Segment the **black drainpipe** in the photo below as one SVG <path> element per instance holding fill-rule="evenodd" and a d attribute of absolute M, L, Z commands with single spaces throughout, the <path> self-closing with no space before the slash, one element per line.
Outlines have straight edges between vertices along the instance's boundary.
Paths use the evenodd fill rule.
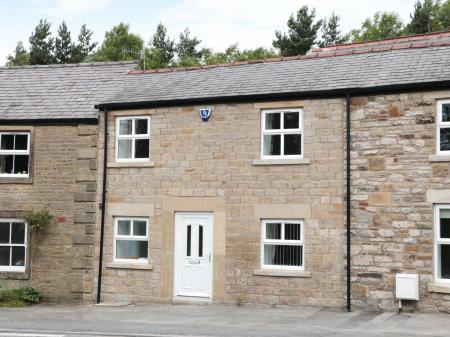
<path fill-rule="evenodd" d="M 350 159 L 351 143 L 351 115 L 350 110 L 351 96 L 349 92 L 346 96 L 346 219 L 347 241 L 347 311 L 350 312 L 351 310 L 351 170 L 350 165 L 351 157 Z"/>
<path fill-rule="evenodd" d="M 104 149 L 103 154 L 103 174 L 102 189 L 101 212 L 101 219 L 100 238 L 99 265 L 98 274 L 97 297 L 97 304 L 101 302 L 101 290 L 102 280 L 103 258 L 104 232 L 105 220 L 106 197 L 107 189 L 106 190 L 107 182 L 107 159 L 108 137 L 108 109 L 103 109 L 104 117 L 104 140 L 103 145 Z"/>

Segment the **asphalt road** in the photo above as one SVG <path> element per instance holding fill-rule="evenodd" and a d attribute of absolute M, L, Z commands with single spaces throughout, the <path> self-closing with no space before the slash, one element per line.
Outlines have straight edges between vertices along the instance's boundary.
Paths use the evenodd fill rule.
<path fill-rule="evenodd" d="M 312 308 L 265 308 L 210 305 L 132 305 L 119 307 L 87 305 L 68 306 L 56 305 L 40 305 L 32 307 L 0 309 L 0 337 L 54 337 L 107 336 L 166 337 L 180 336 L 251 337 L 291 337 L 295 336 L 320 337 L 401 337 L 425 336 L 450 337 L 450 315 L 442 315 L 381 313 L 372 313 L 361 311 L 351 312 L 335 311 Z"/>

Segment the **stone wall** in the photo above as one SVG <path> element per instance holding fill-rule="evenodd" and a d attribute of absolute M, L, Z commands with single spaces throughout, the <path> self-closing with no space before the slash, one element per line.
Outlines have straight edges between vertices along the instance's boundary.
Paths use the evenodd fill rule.
<path fill-rule="evenodd" d="M 450 91 L 439 91 L 435 92 L 409 93 L 352 98 L 352 146 L 351 150 L 352 164 L 352 259 L 353 302 L 355 305 L 373 310 L 396 310 L 398 305 L 395 299 L 395 273 L 418 273 L 420 277 L 420 301 L 408 303 L 405 305 L 424 311 L 439 311 L 450 312 L 450 296 L 438 287 L 433 287 L 433 204 L 426 199 L 427 191 L 433 189 L 438 190 L 449 189 L 449 162 L 434 162 L 436 129 L 434 121 L 436 112 L 436 99 L 450 97 Z M 450 202 L 450 197 L 440 202 Z"/>
<path fill-rule="evenodd" d="M 215 276 L 213 300 L 217 302 L 289 305 L 306 305 L 330 307 L 343 307 L 345 302 L 344 256 L 345 242 L 343 223 L 343 118 L 344 100 L 331 99 L 247 104 L 220 104 L 212 106 L 212 116 L 208 122 L 202 122 L 198 114 L 200 106 L 193 106 L 109 112 L 107 208 L 102 301 L 170 302 L 173 295 L 173 232 L 175 211 L 198 210 L 214 212 L 215 221 L 223 223 L 223 251 L 215 251 Z M 300 218 L 305 220 L 305 272 L 302 277 L 271 276 L 260 272 L 261 218 Z M 261 108 L 304 107 L 304 152 L 306 160 L 300 165 L 257 165 L 260 154 Z M 113 216 L 147 214 L 150 222 L 150 243 L 149 254 L 151 267 L 141 270 L 113 265 Z M 151 162 L 146 167 L 114 163 L 115 143 L 115 118 L 119 116 L 151 115 Z M 98 191 L 101 190 L 102 159 L 99 155 Z M 103 150 L 102 138 L 99 143 L 99 151 Z"/>
<path fill-rule="evenodd" d="M 1 131 L 31 131 L 31 166 L 30 179 L 14 179 L 0 178 L 0 218 L 20 218 L 23 211 L 34 209 L 39 210 L 46 209 L 57 219 L 36 242 L 27 250 L 32 262 L 27 263 L 26 273 L 0 273 L 0 286 L 17 286 L 30 285 L 42 291 L 46 300 L 55 301 L 88 301 L 92 299 L 95 213 L 96 207 L 97 131 L 97 125 L 56 125 L 52 126 L 0 126 Z"/>

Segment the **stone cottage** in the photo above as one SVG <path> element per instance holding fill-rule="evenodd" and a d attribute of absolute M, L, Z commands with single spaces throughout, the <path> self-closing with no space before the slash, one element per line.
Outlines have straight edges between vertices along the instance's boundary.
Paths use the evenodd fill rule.
<path fill-rule="evenodd" d="M 0 67 L 0 287 L 31 285 L 41 290 L 47 299 L 54 301 L 91 300 L 94 283 L 93 263 L 95 251 L 94 239 L 96 208 L 97 144 L 97 114 L 93 104 L 110 93 L 111 83 L 120 81 L 135 64 L 125 63 L 112 63 L 108 64 L 50 66 Z M 47 210 L 56 217 L 55 221 L 37 241 L 31 242 L 30 232 L 22 219 L 23 211 L 33 210 Z"/>

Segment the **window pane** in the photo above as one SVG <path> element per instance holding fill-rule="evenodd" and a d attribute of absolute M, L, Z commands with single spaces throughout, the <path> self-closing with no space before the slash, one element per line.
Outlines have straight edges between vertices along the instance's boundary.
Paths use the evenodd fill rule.
<path fill-rule="evenodd" d="M 191 256 L 191 227 L 193 226 L 189 225 L 187 227 L 187 252 L 186 254 L 188 257 Z"/>
<path fill-rule="evenodd" d="M 443 238 L 450 239 L 450 209 L 440 209 L 440 237 Z"/>
<path fill-rule="evenodd" d="M 15 150 L 27 150 L 28 146 L 28 135 L 15 135 Z"/>
<path fill-rule="evenodd" d="M 267 130 L 280 129 L 280 113 L 266 113 L 265 116 L 265 129 Z"/>
<path fill-rule="evenodd" d="M 15 162 L 14 163 L 14 174 L 28 174 L 28 162 L 29 156 L 27 155 L 15 155 L 14 158 Z"/>
<path fill-rule="evenodd" d="M 440 255 L 440 277 L 444 279 L 450 279 L 450 245 L 446 245 L 442 244 L 441 243 L 439 251 Z"/>
<path fill-rule="evenodd" d="M 9 266 L 10 264 L 10 247 L 8 246 L 0 246 L 0 266 Z"/>
<path fill-rule="evenodd" d="M 201 257 L 203 256 L 203 226 L 199 226 L 199 245 L 198 256 Z"/>
<path fill-rule="evenodd" d="M 148 158 L 149 156 L 149 139 L 136 139 L 135 142 L 135 158 Z"/>
<path fill-rule="evenodd" d="M 281 239 L 281 223 L 266 223 L 266 239 Z"/>
<path fill-rule="evenodd" d="M 145 236 L 147 235 L 146 230 L 147 225 L 146 221 L 136 220 L 133 223 L 133 235 L 136 236 Z"/>
<path fill-rule="evenodd" d="M 148 257 L 148 241 L 142 241 L 120 240 L 116 240 L 116 258 L 121 259 L 134 259 L 132 260 L 147 259 Z"/>
<path fill-rule="evenodd" d="M 440 131 L 440 150 L 442 151 L 446 151 L 450 150 L 450 128 L 441 128 Z"/>
<path fill-rule="evenodd" d="M 12 247 L 12 258 L 11 265 L 14 266 L 24 266 L 25 264 L 25 247 Z"/>
<path fill-rule="evenodd" d="M 301 224 L 295 223 L 285 223 L 285 240 L 301 240 Z"/>
<path fill-rule="evenodd" d="M 25 242 L 25 224 L 23 223 L 12 223 L 11 236 L 11 243 L 16 244 L 24 244 Z"/>
<path fill-rule="evenodd" d="M 264 135 L 263 153 L 265 156 L 274 155 L 280 155 L 281 153 L 281 135 Z"/>
<path fill-rule="evenodd" d="M 13 172 L 13 166 L 14 156 L 12 155 L 0 155 L 0 174 L 12 174 Z"/>
<path fill-rule="evenodd" d="M 292 134 L 290 135 L 284 135 L 284 155 L 301 155 L 301 134 Z"/>
<path fill-rule="evenodd" d="M 13 150 L 14 148 L 14 135 L 10 135 L 4 134 L 2 135 L 1 136 L 1 144 L 0 149 L 3 150 Z"/>
<path fill-rule="evenodd" d="M 11 243 L 9 242 L 10 236 L 10 223 L 8 222 L 0 222 L 0 243 Z"/>
<path fill-rule="evenodd" d="M 148 119 L 136 119 L 135 122 L 135 134 L 147 134 L 148 132 Z"/>
<path fill-rule="evenodd" d="M 117 234 L 120 235 L 130 235 L 131 233 L 131 221 L 127 220 L 119 220 L 118 223 Z"/>
<path fill-rule="evenodd" d="M 118 158 L 123 159 L 128 159 L 132 158 L 132 140 L 130 139 L 119 139 L 118 142 Z"/>
<path fill-rule="evenodd" d="M 442 122 L 450 122 L 450 104 L 443 104 L 442 107 Z"/>
<path fill-rule="evenodd" d="M 132 119 L 127 119 L 129 120 L 120 120 L 119 123 L 119 135 L 131 135 L 132 133 Z"/>
<path fill-rule="evenodd" d="M 264 247 L 264 265 L 287 266 L 295 266 L 297 267 L 302 266 L 302 246 L 294 246 L 274 245 L 270 245 L 266 244 Z"/>
<path fill-rule="evenodd" d="M 288 112 L 284 113 L 284 129 L 298 129 L 299 127 L 299 112 Z"/>

